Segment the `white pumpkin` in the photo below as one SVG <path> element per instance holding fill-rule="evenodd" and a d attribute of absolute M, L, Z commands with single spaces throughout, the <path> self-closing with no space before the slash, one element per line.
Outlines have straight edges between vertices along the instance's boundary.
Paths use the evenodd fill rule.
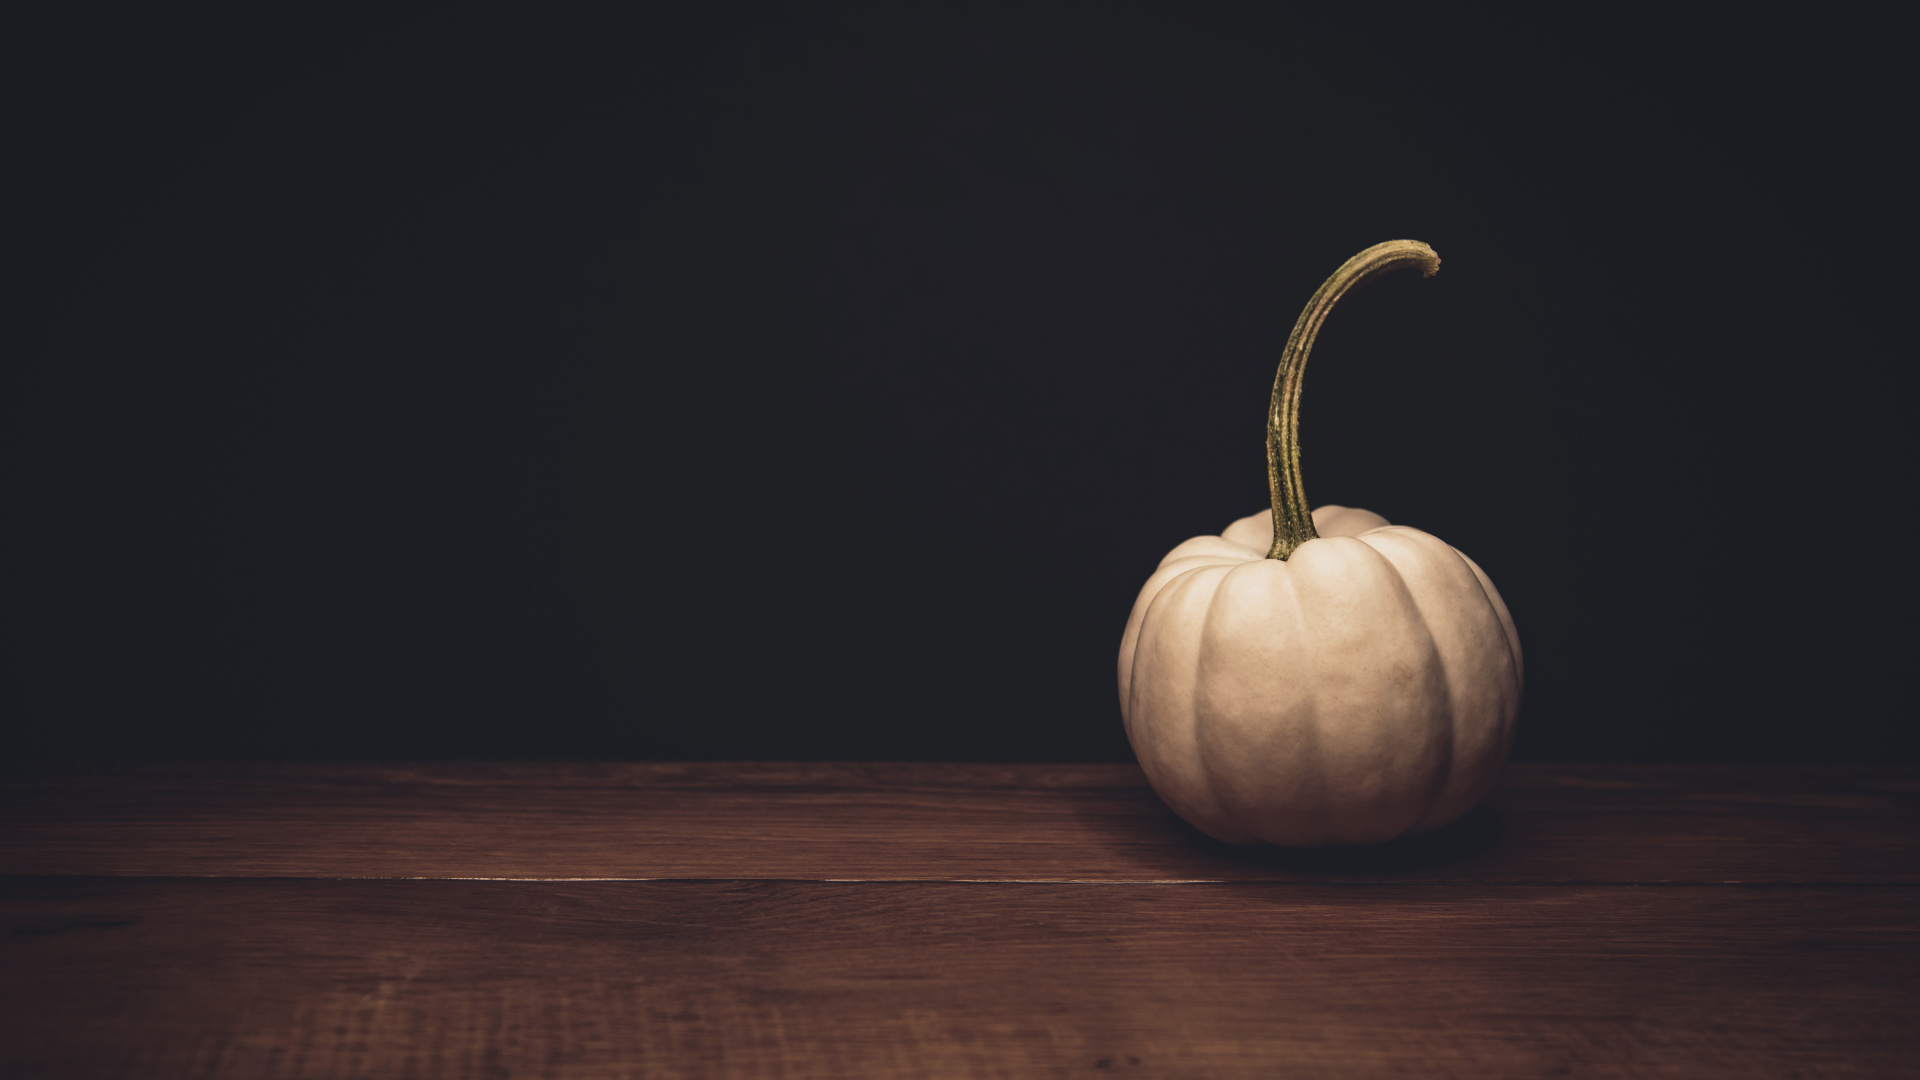
<path fill-rule="evenodd" d="M 1312 514 L 1320 538 L 1304 543 L 1285 561 L 1269 558 L 1271 513 L 1264 511 L 1233 522 L 1220 536 L 1195 537 L 1172 549 L 1140 592 L 1121 643 L 1119 672 L 1122 713 L 1129 739 L 1153 787 L 1176 812 L 1205 833 L 1223 841 L 1304 846 L 1377 842 L 1455 821 L 1485 795 L 1507 755 L 1522 694 L 1522 653 L 1511 617 L 1490 580 L 1472 560 L 1424 531 L 1390 524 L 1366 510 L 1323 505 Z"/>
<path fill-rule="evenodd" d="M 1324 505 L 1308 516 L 1299 477 L 1297 431 L 1298 379 L 1315 332 L 1338 297 L 1357 282 L 1408 262 L 1435 269 L 1439 261 L 1425 245 L 1400 240 L 1362 252 L 1323 286 L 1297 324 L 1276 384 L 1269 424 L 1269 462 L 1274 508 L 1235 521 L 1218 536 L 1194 537 L 1169 552 L 1137 597 L 1119 649 L 1119 690 L 1127 735 L 1154 789 L 1177 813 L 1208 835 L 1227 842 L 1308 846 L 1378 842 L 1437 828 L 1458 818 L 1486 795 L 1509 752 L 1523 686 L 1522 654 L 1513 621 L 1492 582 L 1472 560 L 1437 538 L 1363 510 Z"/>

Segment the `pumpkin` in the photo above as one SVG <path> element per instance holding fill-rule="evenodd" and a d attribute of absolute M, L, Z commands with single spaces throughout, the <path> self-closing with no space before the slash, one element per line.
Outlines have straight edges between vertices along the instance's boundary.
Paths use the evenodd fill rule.
<path fill-rule="evenodd" d="M 1218 535 L 1191 538 L 1170 551 L 1140 591 L 1122 638 L 1118 666 L 1122 714 L 1130 744 L 1153 787 L 1175 812 L 1206 834 L 1229 843 L 1304 846 L 1371 843 L 1436 829 L 1460 817 L 1487 793 L 1508 753 L 1523 689 L 1522 655 L 1514 622 L 1491 580 L 1470 558 L 1427 532 L 1393 524 L 1371 511 L 1330 505 L 1309 512 L 1301 481 L 1297 429 L 1301 376 L 1317 331 L 1342 295 L 1364 281 L 1404 266 L 1436 273 L 1440 259 L 1425 243 L 1397 240 L 1367 249 L 1346 263 L 1311 297 L 1284 350 L 1268 414 L 1269 509 L 1234 521 Z"/>

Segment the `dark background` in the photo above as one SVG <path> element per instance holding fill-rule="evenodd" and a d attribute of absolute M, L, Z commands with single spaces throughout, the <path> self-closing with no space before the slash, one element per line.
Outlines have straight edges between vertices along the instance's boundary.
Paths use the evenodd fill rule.
<path fill-rule="evenodd" d="M 40 756 L 1124 758 L 1113 657 L 1133 595 L 1169 546 L 1265 506 L 1263 417 L 1281 344 L 1305 297 L 1348 255 L 1389 237 L 1427 240 L 1446 262 L 1432 281 L 1401 274 L 1350 298 L 1320 340 L 1302 412 L 1308 494 L 1427 529 L 1475 557 L 1504 591 L 1529 654 L 1522 759 L 1915 760 L 1907 666 L 1914 601 L 1906 373 L 1911 180 L 1889 28 L 1837 17 L 1604 13 L 1583 19 L 1353 7 L 1318 15 L 1273 4 L 748 6 L 681 18 L 494 8 L 12 9 L 6 34 L 9 307 L 4 345 L 6 753 Z"/>

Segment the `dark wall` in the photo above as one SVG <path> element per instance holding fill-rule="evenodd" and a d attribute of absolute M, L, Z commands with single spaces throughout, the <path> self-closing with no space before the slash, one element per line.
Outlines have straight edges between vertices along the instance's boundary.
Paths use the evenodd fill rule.
<path fill-rule="evenodd" d="M 1343 306 L 1315 354 L 1302 420 L 1308 493 L 1427 529 L 1477 558 L 1502 589 L 1520 625 L 1530 670 L 1521 758 L 1914 759 L 1900 669 L 1911 649 L 1910 426 L 1892 386 L 1913 349 L 1893 323 L 1906 304 L 1893 71 L 1873 56 L 1883 27 L 1609 16 L 1566 22 L 1367 10 L 1313 18 L 1265 4 L 738 8 L 685 20 L 459 9 L 197 14 L 52 6 L 13 14 L 15 316 L 5 332 L 7 752 L 40 755 L 1123 758 L 1113 654 L 1135 592 L 1169 546 L 1265 506 L 1263 417 L 1280 347 L 1305 297 L 1346 256 L 1389 237 L 1427 240 L 1446 262 L 1436 279 L 1387 278 Z"/>

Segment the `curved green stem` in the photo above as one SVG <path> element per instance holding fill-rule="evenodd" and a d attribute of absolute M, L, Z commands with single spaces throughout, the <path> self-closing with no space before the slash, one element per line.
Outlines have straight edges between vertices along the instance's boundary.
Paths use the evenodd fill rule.
<path fill-rule="evenodd" d="M 1318 331 L 1338 301 L 1352 289 L 1380 275 L 1404 267 L 1419 267 L 1427 278 L 1437 272 L 1441 260 L 1424 242 L 1399 240 L 1374 245 L 1351 258 L 1318 288 L 1297 320 L 1286 345 L 1275 382 L 1267 428 L 1267 456 L 1275 540 L 1267 558 L 1286 560 L 1299 546 L 1317 537 L 1301 478 L 1298 426 L 1299 399 L 1305 365 Z"/>

